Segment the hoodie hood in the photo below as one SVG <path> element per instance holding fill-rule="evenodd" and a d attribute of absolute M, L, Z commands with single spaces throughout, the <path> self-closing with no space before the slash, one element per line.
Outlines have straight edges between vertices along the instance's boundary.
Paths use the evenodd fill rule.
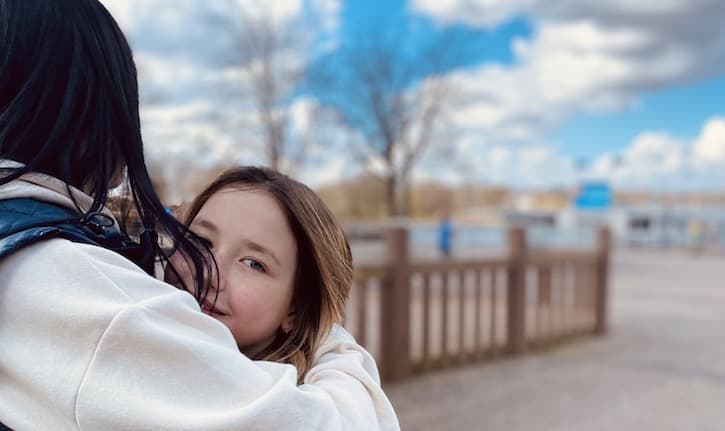
<path fill-rule="evenodd" d="M 74 187 L 68 185 L 56 178 L 42 173 L 30 172 L 13 181 L 6 184 L 0 185 L 0 200 L 4 200 L 18 198 L 29 198 L 76 210 L 76 205 L 74 200 L 84 213 L 92 206 L 93 198 Z M 0 169 L 5 168 L 21 168 L 23 164 L 10 160 L 4 159 L 0 159 Z M 114 219 L 114 224 L 117 228 L 118 224 L 112 213 L 105 206 L 101 211 Z M 68 192 L 72 193 L 73 200 Z"/>

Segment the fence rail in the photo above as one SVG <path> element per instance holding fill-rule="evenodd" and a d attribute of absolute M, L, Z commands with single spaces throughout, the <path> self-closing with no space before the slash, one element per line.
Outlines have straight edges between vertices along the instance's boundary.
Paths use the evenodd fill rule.
<path fill-rule="evenodd" d="M 384 379 L 397 380 L 413 374 L 482 360 L 501 355 L 518 355 L 530 350 L 550 346 L 576 336 L 605 333 L 607 328 L 607 277 L 610 242 L 609 231 L 600 230 L 595 250 L 538 250 L 527 247 L 525 231 L 516 227 L 508 232 L 508 253 L 506 257 L 481 260 L 458 260 L 417 263 L 409 260 L 407 231 L 403 228 L 390 228 L 385 235 L 387 259 L 382 264 L 357 267 L 345 325 L 377 359 Z"/>

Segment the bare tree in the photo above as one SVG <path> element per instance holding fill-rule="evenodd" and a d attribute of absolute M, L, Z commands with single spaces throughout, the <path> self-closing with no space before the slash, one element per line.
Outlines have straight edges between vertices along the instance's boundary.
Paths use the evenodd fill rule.
<path fill-rule="evenodd" d="M 336 112 L 340 123 L 350 132 L 349 149 L 362 167 L 384 183 L 389 215 L 409 215 L 411 174 L 416 164 L 430 147 L 435 146 L 435 137 L 445 119 L 446 108 L 452 98 L 452 87 L 442 74 L 459 60 L 460 44 L 455 33 L 442 31 L 437 37 L 426 42 L 413 38 L 409 32 L 388 32 L 379 29 L 376 33 L 369 34 L 341 47 L 336 53 L 318 61 L 310 70 L 308 84 L 323 106 Z"/>
<path fill-rule="evenodd" d="M 212 22 L 225 30 L 232 42 L 233 50 L 229 55 L 228 64 L 238 71 L 238 79 L 234 80 L 244 86 L 243 91 L 230 93 L 244 102 L 251 100 L 258 120 L 254 126 L 250 124 L 242 124 L 242 127 L 256 127 L 264 149 L 266 164 L 276 170 L 292 172 L 301 166 L 304 161 L 305 153 L 310 140 L 309 130 L 299 132 L 292 130 L 291 111 L 297 90 L 303 79 L 306 66 L 309 40 L 301 34 L 299 23 L 278 23 L 273 18 L 257 15 L 253 17 L 240 8 L 239 14 L 224 15 L 216 14 L 209 17 Z"/>

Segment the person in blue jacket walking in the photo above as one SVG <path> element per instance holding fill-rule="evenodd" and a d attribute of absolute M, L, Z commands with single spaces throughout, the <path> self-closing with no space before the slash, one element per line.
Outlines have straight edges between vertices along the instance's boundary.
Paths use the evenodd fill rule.
<path fill-rule="evenodd" d="M 451 253 L 453 234 L 453 226 L 450 215 L 449 213 L 446 213 L 442 219 L 439 225 L 438 232 L 438 246 L 439 250 L 444 257 L 449 258 L 451 257 Z"/>

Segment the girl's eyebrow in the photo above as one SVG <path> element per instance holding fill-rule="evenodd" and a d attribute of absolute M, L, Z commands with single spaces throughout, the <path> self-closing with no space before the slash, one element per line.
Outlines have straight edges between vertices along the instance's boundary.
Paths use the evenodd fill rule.
<path fill-rule="evenodd" d="M 256 242 L 251 240 L 246 239 L 242 241 L 245 246 L 253 250 L 268 256 L 273 259 L 278 266 L 282 266 L 279 259 L 274 252 L 260 244 Z M 208 220 L 204 219 L 196 219 L 192 222 L 191 226 L 198 226 L 206 229 L 214 233 L 218 233 L 218 229 L 215 224 Z"/>
<path fill-rule="evenodd" d="M 244 240 L 243 242 L 248 248 L 266 255 L 270 257 L 275 261 L 278 266 L 282 266 L 278 258 L 272 251 L 265 247 L 260 244 L 250 240 Z"/>
<path fill-rule="evenodd" d="M 213 232 L 217 232 L 217 227 L 210 221 L 203 219 L 198 219 L 193 221 L 191 225 L 197 225 L 201 227 L 203 227 Z"/>

